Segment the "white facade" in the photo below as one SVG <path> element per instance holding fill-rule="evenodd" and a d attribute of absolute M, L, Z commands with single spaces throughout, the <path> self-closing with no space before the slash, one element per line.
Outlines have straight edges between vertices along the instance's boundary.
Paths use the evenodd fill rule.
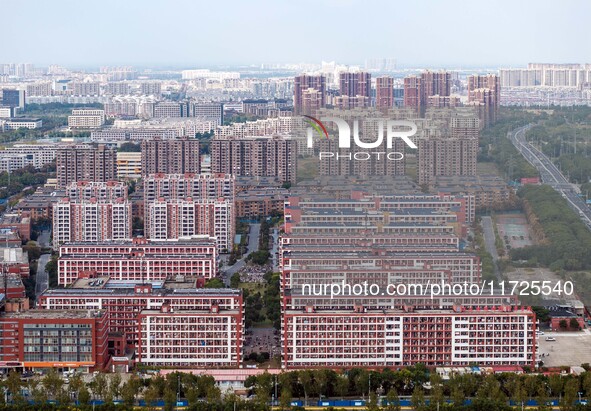
<path fill-rule="evenodd" d="M 212 307 L 211 312 L 195 311 L 162 312 L 151 310 L 141 312 L 139 322 L 140 340 L 138 346 L 138 361 L 143 364 L 160 367 L 165 366 L 177 366 L 181 367 L 192 366 L 240 366 L 242 344 L 239 334 L 242 328 L 242 317 L 240 311 L 217 311 L 217 307 Z"/>
<path fill-rule="evenodd" d="M 68 116 L 68 126 L 74 128 L 97 128 L 101 126 L 105 123 L 105 114 L 104 110 L 96 109 L 72 109 L 72 115 Z"/>

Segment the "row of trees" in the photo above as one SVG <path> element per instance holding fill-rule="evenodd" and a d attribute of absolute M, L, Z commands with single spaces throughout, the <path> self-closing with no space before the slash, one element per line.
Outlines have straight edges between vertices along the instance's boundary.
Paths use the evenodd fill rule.
<path fill-rule="evenodd" d="M 509 131 L 532 122 L 539 118 L 536 114 L 519 109 L 505 107 L 501 109 L 499 118 L 495 124 L 488 128 L 482 131 L 481 136 L 479 140 L 480 150 L 478 161 L 483 162 L 494 162 L 500 170 L 502 170 L 508 180 L 517 180 L 524 177 L 533 177 L 538 176 L 537 170 L 526 161 L 517 150 L 506 136 Z"/>
<path fill-rule="evenodd" d="M 48 178 L 52 176 L 55 171 L 55 164 L 47 165 L 38 170 L 31 165 L 21 169 L 15 170 L 10 173 L 4 172 L 0 173 L 0 198 L 4 199 L 8 197 L 22 192 L 25 187 L 30 187 L 34 188 L 40 185 L 45 184 Z"/>
<path fill-rule="evenodd" d="M 124 383 L 119 374 L 97 374 L 90 383 L 85 383 L 80 375 L 73 376 L 67 386 L 55 370 L 40 379 L 31 379 L 27 382 L 22 381 L 20 373 L 11 373 L 0 385 L 5 390 L 13 409 L 26 409 L 29 402 L 37 404 L 31 409 L 43 409 L 42 403 L 55 402 L 64 407 L 77 402 L 82 409 L 88 409 L 92 399 L 104 401 L 106 410 L 114 401 L 122 402 L 118 409 L 128 409 L 143 400 L 149 409 L 162 406 L 166 410 L 174 410 L 178 398 L 187 399 L 190 410 L 216 411 L 267 410 L 273 398 L 281 410 L 295 409 L 291 404 L 294 399 L 301 399 L 312 405 L 312 400 L 326 398 L 366 398 L 367 410 L 377 411 L 382 407 L 389 411 L 399 410 L 401 395 L 408 398 L 416 411 L 437 410 L 510 410 L 509 404 L 520 405 L 532 400 L 537 402 L 539 410 L 550 410 L 549 399 L 557 399 L 562 410 L 568 411 L 588 408 L 575 405 L 577 399 L 591 396 L 591 372 L 586 372 L 578 376 L 506 373 L 481 375 L 473 374 L 453 375 L 447 380 L 420 364 L 397 371 L 387 369 L 376 371 L 354 369 L 341 373 L 326 369 L 294 371 L 273 375 L 266 373 L 246 378 L 245 385 L 250 391 L 250 400 L 241 399 L 232 392 L 222 393 L 211 376 L 175 372 L 164 376 L 156 375 L 146 381 L 133 375 Z M 23 388 L 30 392 L 29 399 L 23 395 Z M 465 406 L 465 399 L 470 399 L 472 404 Z M 56 409 L 47 405 L 46 409 Z"/>
<path fill-rule="evenodd" d="M 549 267 L 554 270 L 577 270 L 591 268 L 591 255 L 588 251 L 591 247 L 591 233 L 576 214 L 568 205 L 565 199 L 549 186 L 525 186 L 519 190 L 518 194 L 524 201 L 527 207 L 533 212 L 542 228 L 546 239 L 546 244 L 539 244 L 511 250 L 511 256 L 513 260 L 529 260 Z"/>
<path fill-rule="evenodd" d="M 34 378 L 24 381 L 21 375 L 15 372 L 10 373 L 6 379 L 0 383 L 0 388 L 6 391 L 6 396 L 0 396 L 0 405 L 5 404 L 3 400 L 8 399 L 10 404 L 18 409 L 24 409 L 27 404 L 34 403 L 34 409 L 41 409 L 43 404 L 56 403 L 63 407 L 69 406 L 75 403 L 80 404 L 82 408 L 88 408 L 91 401 L 98 400 L 107 404 L 112 404 L 116 401 L 130 407 L 137 404 L 140 399 L 144 400 L 147 405 L 155 405 L 159 401 L 164 401 L 166 409 L 171 410 L 175 407 L 178 395 L 195 405 L 203 402 L 216 404 L 221 402 L 222 398 L 221 391 L 217 386 L 213 377 L 181 373 L 174 373 L 164 376 L 156 375 L 149 379 L 141 379 L 135 375 L 131 375 L 127 382 L 122 382 L 121 374 L 115 373 L 111 374 L 99 373 L 89 383 L 85 383 L 80 373 L 72 376 L 67 384 L 56 371 L 51 371 L 40 379 Z"/>
<path fill-rule="evenodd" d="M 245 319 L 245 324 L 247 328 L 251 327 L 253 324 L 263 322 L 268 320 L 272 323 L 274 328 L 280 329 L 280 317 L 281 313 L 280 294 L 280 274 L 269 271 L 264 274 L 264 282 L 265 286 L 262 291 L 251 291 L 245 288 L 243 290 L 245 302 L 245 310 L 246 314 Z M 239 286 L 239 275 L 238 278 L 232 278 L 232 281 Z"/>

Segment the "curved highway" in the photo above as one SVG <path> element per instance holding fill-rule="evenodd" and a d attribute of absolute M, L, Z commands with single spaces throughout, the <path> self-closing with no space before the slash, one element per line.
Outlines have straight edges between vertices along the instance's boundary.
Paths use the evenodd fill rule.
<path fill-rule="evenodd" d="M 591 229 L 591 210 L 582 198 L 578 196 L 579 188 L 575 185 L 570 183 L 567 179 L 550 159 L 542 152 L 526 140 L 525 134 L 532 126 L 532 124 L 525 126 L 509 132 L 507 136 L 516 148 L 532 166 L 536 168 L 540 174 L 542 182 L 549 185 L 561 194 L 567 201 L 569 205 L 580 217 L 583 222 Z"/>

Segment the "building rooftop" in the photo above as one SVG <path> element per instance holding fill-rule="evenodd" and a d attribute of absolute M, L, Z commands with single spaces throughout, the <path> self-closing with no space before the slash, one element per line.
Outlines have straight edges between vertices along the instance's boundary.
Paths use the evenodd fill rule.
<path fill-rule="evenodd" d="M 135 289 L 135 285 L 142 285 L 141 281 L 136 282 L 129 282 L 127 287 L 116 287 L 98 288 L 94 287 L 86 288 L 77 288 L 71 287 L 67 288 L 49 289 L 43 292 L 42 296 L 46 296 L 85 295 L 110 296 L 118 297 L 119 296 L 125 296 L 138 295 L 143 296 L 147 295 L 154 296 L 185 296 L 208 297 L 237 297 L 242 295 L 241 290 L 237 289 L 192 288 L 171 289 L 164 286 L 164 288 L 152 288 L 151 294 L 142 293 L 136 294 Z M 147 285 L 152 283 L 145 283 Z"/>
<path fill-rule="evenodd" d="M 105 315 L 106 311 L 90 310 L 52 310 L 35 309 L 31 310 L 18 312 L 11 312 L 2 314 L 2 318 L 29 319 L 84 319 L 99 318 Z"/>
<path fill-rule="evenodd" d="M 38 122 L 42 120 L 39 118 L 20 117 L 12 117 L 14 118 L 9 118 L 8 121 L 13 122 Z"/>

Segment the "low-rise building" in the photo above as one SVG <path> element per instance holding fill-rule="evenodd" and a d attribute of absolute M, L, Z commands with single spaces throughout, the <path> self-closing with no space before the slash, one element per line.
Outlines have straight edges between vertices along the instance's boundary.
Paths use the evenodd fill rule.
<path fill-rule="evenodd" d="M 59 311 L 49 310 L 31 310 L 19 312 L 6 312 L 0 315 L 0 327 L 2 334 L 3 342 L 0 346 L 0 364 L 9 364 L 10 368 L 20 367 L 36 369 L 56 368 L 63 369 L 80 369 L 84 371 L 102 370 L 107 365 L 109 357 L 107 339 L 107 313 L 103 311 L 75 310 L 68 309 Z"/>

